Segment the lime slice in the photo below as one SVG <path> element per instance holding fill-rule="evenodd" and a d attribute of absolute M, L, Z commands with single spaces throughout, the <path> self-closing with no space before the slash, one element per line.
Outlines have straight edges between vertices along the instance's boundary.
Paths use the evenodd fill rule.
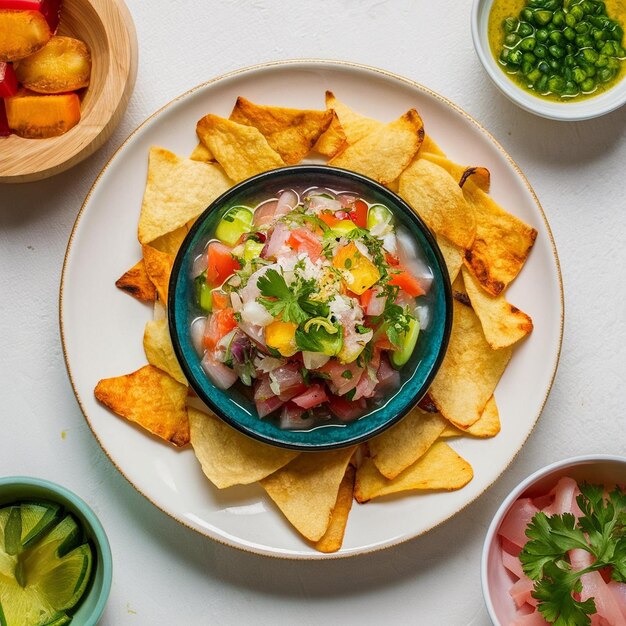
<path fill-rule="evenodd" d="M 22 529 L 21 538 L 21 546 L 24 548 L 37 541 L 43 534 L 47 532 L 57 519 L 61 509 L 60 505 L 51 503 L 43 503 L 27 502 L 20 505 Z"/>

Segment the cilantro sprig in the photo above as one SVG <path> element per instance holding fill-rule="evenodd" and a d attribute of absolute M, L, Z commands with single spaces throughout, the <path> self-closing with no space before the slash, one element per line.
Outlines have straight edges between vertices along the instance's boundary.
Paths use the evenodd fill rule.
<path fill-rule="evenodd" d="M 549 516 L 542 512 L 536 513 L 525 531 L 529 539 L 519 556 L 525 574 L 535 582 L 532 596 L 539 601 L 538 609 L 546 620 L 558 626 L 588 626 L 591 622 L 589 615 L 596 613 L 595 599 L 590 598 L 583 602 L 575 599 L 573 594 L 582 592 L 581 575 L 611 566 L 611 577 L 618 582 L 626 582 L 626 492 L 617 487 L 605 497 L 603 486 L 584 483 L 579 485 L 581 493 L 576 500 L 584 515 L 577 519 L 572 513 L 557 514 Z M 579 571 L 574 571 L 568 557 L 568 551 L 579 548 L 590 553 L 594 558 L 592 565 Z"/>
<path fill-rule="evenodd" d="M 316 310 L 316 302 L 307 299 L 316 289 L 314 280 L 306 280 L 299 278 L 291 286 L 287 285 L 284 277 L 276 269 L 269 269 L 257 280 L 257 286 L 262 295 L 256 300 L 263 305 L 273 317 L 281 319 L 285 322 L 292 322 L 299 324 L 312 317 L 311 312 Z"/>

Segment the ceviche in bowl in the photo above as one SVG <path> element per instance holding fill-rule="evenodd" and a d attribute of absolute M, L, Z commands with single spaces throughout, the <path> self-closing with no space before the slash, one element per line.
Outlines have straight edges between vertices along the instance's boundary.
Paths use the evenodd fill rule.
<path fill-rule="evenodd" d="M 445 354 L 451 323 L 451 290 L 445 264 L 433 235 L 402 199 L 374 181 L 355 173 L 325 166 L 308 165 L 277 169 L 244 181 L 221 196 L 199 217 L 180 248 L 170 279 L 168 313 L 170 332 L 176 355 L 193 390 L 206 405 L 236 429 L 269 443 L 297 448 L 321 449 L 352 444 L 377 434 L 403 417 L 425 394 Z"/>

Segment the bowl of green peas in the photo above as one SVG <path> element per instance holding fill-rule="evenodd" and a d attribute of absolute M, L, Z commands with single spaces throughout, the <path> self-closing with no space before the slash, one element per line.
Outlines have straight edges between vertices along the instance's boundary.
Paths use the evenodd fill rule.
<path fill-rule="evenodd" d="M 626 55 L 624 35 L 626 13 L 624 0 L 474 0 L 472 11 L 472 36 L 477 54 L 489 76 L 505 96 L 527 111 L 551 119 L 569 121 L 590 119 L 613 111 L 626 103 Z"/>

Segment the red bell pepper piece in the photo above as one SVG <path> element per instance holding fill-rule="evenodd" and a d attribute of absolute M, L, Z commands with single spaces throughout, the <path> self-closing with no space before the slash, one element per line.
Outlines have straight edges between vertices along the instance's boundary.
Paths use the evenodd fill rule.
<path fill-rule="evenodd" d="M 0 137 L 5 137 L 11 135 L 11 130 L 8 124 L 8 122 L 5 107 L 4 100 L 0 98 Z"/>
<path fill-rule="evenodd" d="M 55 33 L 59 23 L 61 10 L 62 0 L 0 0 L 0 10 L 11 10 L 36 11 L 42 14 L 45 18 L 53 34 Z"/>
<path fill-rule="evenodd" d="M 355 201 L 353 211 L 351 211 L 349 215 L 350 219 L 354 222 L 357 227 L 362 228 L 366 228 L 367 222 L 368 207 L 366 203 L 362 200 L 359 199 Z"/>
<path fill-rule="evenodd" d="M 0 98 L 5 98 L 10 97 L 16 94 L 18 90 L 18 83 L 16 75 L 12 65 L 5 62 L 0 62 Z"/>

